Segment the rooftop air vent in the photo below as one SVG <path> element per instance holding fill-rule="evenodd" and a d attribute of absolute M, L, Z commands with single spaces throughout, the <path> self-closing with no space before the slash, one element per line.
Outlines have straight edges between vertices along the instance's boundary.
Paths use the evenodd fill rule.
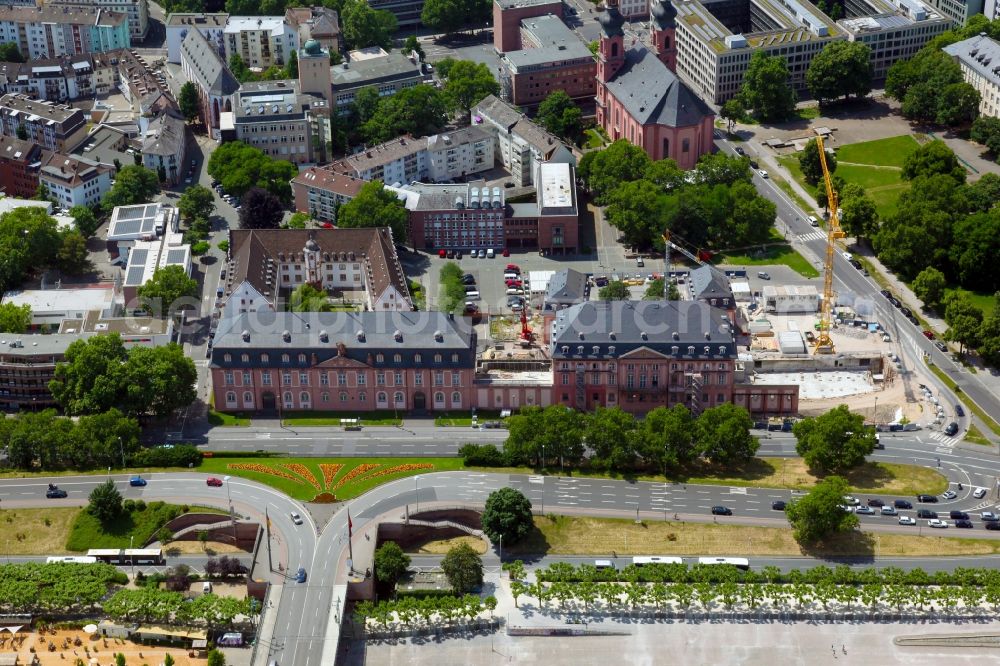
<path fill-rule="evenodd" d="M 282 334 L 282 338 L 284 342 L 290 342 L 291 340 L 291 335 L 290 331 L 286 330 L 284 330 Z"/>
<path fill-rule="evenodd" d="M 402 342 L 403 340 L 403 335 L 401 331 L 399 330 L 395 330 L 394 334 L 394 338 L 396 342 Z"/>
<path fill-rule="evenodd" d="M 439 330 L 434 331 L 434 337 L 435 341 L 439 342 L 443 342 L 443 332 Z"/>
<path fill-rule="evenodd" d="M 244 342 L 249 342 L 250 340 L 250 334 L 249 330 L 243 330 L 241 335 Z"/>
<path fill-rule="evenodd" d="M 319 334 L 319 337 L 320 341 L 325 343 L 329 342 L 329 338 L 328 333 L 326 330 L 321 330 Z"/>
<path fill-rule="evenodd" d="M 363 330 L 358 330 L 356 333 L 356 337 L 358 342 L 365 342 L 365 334 Z"/>

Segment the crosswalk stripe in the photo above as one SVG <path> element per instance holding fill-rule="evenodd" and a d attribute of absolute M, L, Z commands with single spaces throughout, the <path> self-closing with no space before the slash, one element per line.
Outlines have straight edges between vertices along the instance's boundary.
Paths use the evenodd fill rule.
<path fill-rule="evenodd" d="M 798 235 L 799 239 L 803 241 L 818 240 L 826 240 L 826 234 L 819 232 L 815 232 L 811 233 Z"/>

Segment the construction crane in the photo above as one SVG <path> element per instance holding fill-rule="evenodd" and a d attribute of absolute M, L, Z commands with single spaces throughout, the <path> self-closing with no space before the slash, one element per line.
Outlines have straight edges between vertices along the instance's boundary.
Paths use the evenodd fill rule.
<path fill-rule="evenodd" d="M 664 291 L 663 296 L 664 300 L 669 300 L 670 286 L 673 282 L 671 278 L 672 266 L 671 249 L 675 249 L 696 264 L 701 266 L 705 263 L 695 255 L 671 241 L 670 238 L 671 235 L 668 229 L 661 236 L 665 244 L 665 260 Z"/>
<path fill-rule="evenodd" d="M 833 353 L 835 349 L 830 334 L 832 323 L 833 297 L 833 281 L 835 241 L 846 236 L 840 228 L 837 195 L 833 188 L 831 177 L 825 158 L 825 150 L 822 136 L 817 136 L 816 141 L 822 169 L 827 196 L 828 208 L 830 213 L 828 229 L 824 273 L 824 289 L 821 307 L 821 315 L 819 333 L 815 342 L 815 353 Z"/>

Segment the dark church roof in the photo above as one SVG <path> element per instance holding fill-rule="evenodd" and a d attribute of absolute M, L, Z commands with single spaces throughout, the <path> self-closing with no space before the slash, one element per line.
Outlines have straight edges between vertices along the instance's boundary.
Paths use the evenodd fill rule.
<path fill-rule="evenodd" d="M 676 10 L 673 5 L 671 0 L 660 0 L 653 5 L 651 11 L 651 15 L 656 26 L 661 29 L 671 28 L 675 27 L 675 21 L 677 14 Z"/>
<path fill-rule="evenodd" d="M 605 36 L 611 37 L 616 36 L 623 36 L 624 34 L 622 27 L 624 23 L 624 18 L 620 12 L 617 2 L 611 2 L 604 12 L 599 13 L 597 20 L 600 25 Z"/>
<path fill-rule="evenodd" d="M 659 124 L 671 127 L 684 127 L 697 125 L 707 116 L 714 115 L 713 111 L 674 74 L 654 53 L 643 46 L 636 46 L 626 51 L 623 65 L 607 84 L 608 91 L 621 102 L 630 115 L 641 124 Z"/>

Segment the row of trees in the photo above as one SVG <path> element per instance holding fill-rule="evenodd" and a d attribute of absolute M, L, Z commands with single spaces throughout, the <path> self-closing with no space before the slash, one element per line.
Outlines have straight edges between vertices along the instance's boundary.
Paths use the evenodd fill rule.
<path fill-rule="evenodd" d="M 0 255 L 3 259 L 0 263 L 0 290 L 5 291 L 19 287 L 26 277 L 35 272 L 49 268 L 56 268 L 69 275 L 80 275 L 91 269 L 91 265 L 87 254 L 86 240 L 80 232 L 75 230 L 60 231 L 56 222 L 43 208 L 31 206 L 18 208 L 0 215 Z"/>
<path fill-rule="evenodd" d="M 354 608 L 354 618 L 363 627 L 367 627 L 369 620 L 387 630 L 391 624 L 401 625 L 401 628 L 416 628 L 422 625 L 428 628 L 438 625 L 453 625 L 463 620 L 470 623 L 477 618 L 485 611 L 493 612 L 497 605 L 497 599 L 491 595 L 482 600 L 479 596 L 470 594 L 462 596 L 431 596 L 420 599 L 408 595 L 393 601 L 381 601 L 377 603 L 370 601 L 361 601 Z"/>
<path fill-rule="evenodd" d="M 115 408 L 105 412 L 83 416 L 75 420 L 59 416 L 54 409 L 35 412 L 24 412 L 15 417 L 0 420 L 0 449 L 8 450 L 9 464 L 16 469 L 50 471 L 70 469 L 84 470 L 123 466 L 123 457 L 129 461 L 139 451 L 141 430 L 135 418 L 125 416 Z"/>
<path fill-rule="evenodd" d="M 112 584 L 122 585 L 127 583 L 127 577 L 114 566 L 101 563 L 86 565 L 61 563 L 49 564 L 31 562 L 27 563 L 0 565 L 0 612 L 7 614 L 29 613 L 33 614 L 57 612 L 62 613 L 83 613 L 92 611 L 107 594 Z"/>
<path fill-rule="evenodd" d="M 421 13 L 421 24 L 434 31 L 451 34 L 470 24 L 483 24 L 490 20 L 492 4 L 487 0 L 426 0 Z"/>
<path fill-rule="evenodd" d="M 201 623 L 213 630 L 231 626 L 238 617 L 248 617 L 251 612 L 250 600 L 219 596 L 214 594 L 203 594 L 190 600 L 179 592 L 158 589 L 150 587 L 143 587 L 135 589 L 120 589 L 102 604 L 104 613 L 116 621 L 133 622 L 175 622 L 181 624 Z"/>
<path fill-rule="evenodd" d="M 194 385 L 198 376 L 193 361 L 184 355 L 182 347 L 173 343 L 156 347 L 135 346 L 127 350 L 117 332 L 74 341 L 66 350 L 63 361 L 57 364 L 49 389 L 67 416 L 102 414 L 117 408 L 127 416 L 138 417 L 142 416 L 165 417 L 175 410 L 191 404 L 196 396 Z"/>
<path fill-rule="evenodd" d="M 776 210 L 774 204 L 759 195 L 754 187 L 748 159 L 717 153 L 703 156 L 693 171 L 683 171 L 671 158 L 653 162 L 643 150 L 624 140 L 618 140 L 604 150 L 587 153 L 580 161 L 578 175 L 594 194 L 597 203 L 607 206 L 605 214 L 609 223 L 622 233 L 624 243 L 640 248 L 663 247 L 662 233 L 667 230 L 695 247 L 727 248 L 744 246 L 766 241 L 775 220 Z"/>
<path fill-rule="evenodd" d="M 755 455 L 760 443 L 749 433 L 753 423 L 746 409 L 730 404 L 725 404 L 705 410 L 696 418 L 682 405 L 652 409 L 641 422 L 618 407 L 598 408 L 590 413 L 582 413 L 560 405 L 543 408 L 532 406 L 523 408 L 508 420 L 509 433 L 502 452 L 494 455 L 499 463 L 510 465 L 532 464 L 543 467 L 555 461 L 561 465 L 578 466 L 587 454 L 590 466 L 621 471 L 643 467 L 657 470 L 678 469 L 702 457 L 716 464 L 726 465 L 743 463 Z M 467 453 L 474 453 L 473 449 L 462 449 Z"/>
<path fill-rule="evenodd" d="M 271 158 L 259 149 L 239 141 L 231 141 L 223 144 L 213 151 L 208 163 L 207 172 L 222 184 L 227 193 L 241 197 L 252 188 L 259 188 L 272 194 L 284 205 L 289 205 L 293 199 L 289 181 L 297 175 L 298 170 L 291 162 Z"/>

